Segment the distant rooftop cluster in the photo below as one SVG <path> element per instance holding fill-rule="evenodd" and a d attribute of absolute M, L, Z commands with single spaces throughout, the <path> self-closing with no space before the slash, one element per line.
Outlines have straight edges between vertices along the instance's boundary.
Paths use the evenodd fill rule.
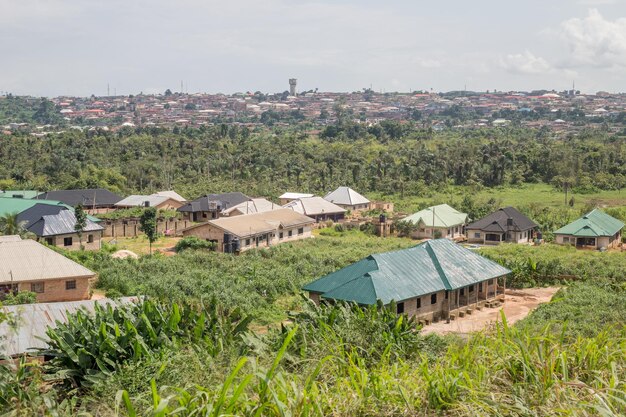
<path fill-rule="evenodd" d="M 27 128 L 34 136 L 69 128 L 85 130 L 159 127 L 168 128 L 189 126 L 200 127 L 224 123 L 245 126 L 252 128 L 273 125 L 292 125 L 300 123 L 312 123 L 321 127 L 335 123 L 342 116 L 358 123 L 374 125 L 386 120 L 413 121 L 424 127 L 431 127 L 436 130 L 455 128 L 494 128 L 506 126 L 513 122 L 530 127 L 549 127 L 556 130 L 567 131 L 575 130 L 592 123 L 602 124 L 626 113 L 626 94 L 599 92 L 592 94 L 582 94 L 574 89 L 560 92 L 543 90 L 530 92 L 476 92 L 460 91 L 444 93 L 419 92 L 405 93 L 378 93 L 368 89 L 350 93 L 320 92 L 313 90 L 296 94 L 294 81 L 291 90 L 276 94 L 253 92 L 226 94 L 192 94 L 172 93 L 168 90 L 166 94 L 95 97 L 58 97 L 51 99 L 59 123 L 53 124 L 40 124 L 8 119 L 0 120 L 4 133 Z M 22 101 L 36 106 L 42 98 L 20 97 Z M 10 100 L 12 96 L 0 96 L 0 102 Z"/>

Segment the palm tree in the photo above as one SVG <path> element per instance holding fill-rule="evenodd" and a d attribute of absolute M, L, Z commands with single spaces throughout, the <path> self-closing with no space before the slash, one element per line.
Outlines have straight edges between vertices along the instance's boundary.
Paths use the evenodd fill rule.
<path fill-rule="evenodd" d="M 16 212 L 14 213 L 8 213 L 4 215 L 0 216 L 0 233 L 6 235 L 17 235 L 24 236 L 29 232 L 25 228 L 25 222 L 20 222 L 18 219 L 18 214 L 20 214 Z"/>

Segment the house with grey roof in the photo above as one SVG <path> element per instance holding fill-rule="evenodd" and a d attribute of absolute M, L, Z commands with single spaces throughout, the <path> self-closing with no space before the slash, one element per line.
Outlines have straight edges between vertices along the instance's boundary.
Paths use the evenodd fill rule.
<path fill-rule="evenodd" d="M 467 225 L 465 229 L 467 238 L 469 243 L 492 244 L 499 244 L 504 242 L 511 243 L 528 243 L 532 242 L 538 227 L 536 223 L 513 207 L 504 207 L 478 220 Z"/>
<path fill-rule="evenodd" d="M 334 222 L 340 222 L 345 218 L 346 209 L 323 198 L 315 196 L 313 197 L 298 198 L 284 205 L 283 207 L 291 209 L 296 212 L 307 216 L 314 219 L 316 223 L 323 222 L 330 220 Z"/>
<path fill-rule="evenodd" d="M 120 209 L 124 208 L 141 207 L 153 207 L 157 209 L 168 210 L 177 209 L 184 205 L 185 201 L 181 201 L 167 194 L 162 194 L 156 193 L 151 195 L 131 195 L 121 200 L 115 204 L 115 207 Z"/>
<path fill-rule="evenodd" d="M 341 186 L 335 190 L 327 194 L 324 199 L 345 209 L 353 212 L 366 211 L 371 209 L 371 202 L 365 197 L 349 187 Z"/>
<path fill-rule="evenodd" d="M 106 189 L 100 188 L 95 189 L 58 190 L 41 193 L 37 196 L 36 199 L 52 200 L 56 200 L 73 207 L 81 204 L 90 214 L 101 213 L 105 213 L 114 209 L 116 203 L 123 199 L 122 197 Z"/>
<path fill-rule="evenodd" d="M 98 250 L 101 246 L 101 241 L 105 228 L 88 217 L 80 238 L 75 228 L 76 222 L 76 217 L 73 211 L 63 206 L 44 204 L 36 204 L 31 207 L 19 213 L 17 219 L 24 229 L 36 236 L 37 241 L 44 242 L 49 245 L 71 250 L 77 250 L 81 249 L 81 243 L 84 250 Z"/>
<path fill-rule="evenodd" d="M 623 222 L 613 217 L 598 209 L 594 209 L 580 218 L 554 232 L 556 243 L 573 245 L 577 248 L 602 249 L 617 247 L 621 244 L 621 237 L 622 230 L 625 226 Z"/>
<path fill-rule="evenodd" d="M 224 211 L 234 206 L 250 200 L 249 197 L 240 192 L 229 192 L 231 193 L 212 194 L 208 194 L 188 202 L 176 210 L 183 215 L 184 219 L 196 222 L 204 222 L 224 216 Z"/>
<path fill-rule="evenodd" d="M 0 297 L 10 292 L 29 291 L 36 293 L 38 302 L 48 302 L 82 300 L 89 299 L 89 280 L 95 277 L 95 273 L 49 248 L 33 240 L 27 239 L 22 239 L 18 236 L 0 236 Z"/>
<path fill-rule="evenodd" d="M 448 239 L 434 239 L 407 249 L 371 255 L 353 264 L 318 279 L 304 286 L 303 290 L 307 291 L 311 299 L 317 303 L 324 300 L 353 302 L 362 305 L 372 305 L 379 301 L 386 305 L 394 301 L 398 313 L 405 313 L 426 320 L 449 319 L 478 307 L 490 304 L 491 300 L 500 299 L 506 285 L 506 277 L 511 271 L 492 261 Z"/>

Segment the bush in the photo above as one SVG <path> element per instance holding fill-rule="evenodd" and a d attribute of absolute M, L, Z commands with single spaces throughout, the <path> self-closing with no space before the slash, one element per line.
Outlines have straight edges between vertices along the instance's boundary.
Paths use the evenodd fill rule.
<path fill-rule="evenodd" d="M 240 313 L 238 309 L 231 311 L 219 309 L 214 299 L 207 306 L 197 307 L 189 305 L 167 304 L 146 300 L 140 303 L 114 306 L 110 304 L 104 306 L 96 304 L 94 314 L 81 310 L 69 315 L 67 323 L 58 323 L 56 328 L 48 328 L 46 332 L 48 348 L 39 349 L 37 355 L 53 358 L 43 367 L 47 374 L 52 374 L 51 379 L 67 387 L 88 387 L 106 378 L 123 364 L 137 361 L 157 355 L 165 348 L 174 348 L 180 344 L 184 346 L 197 344 L 212 355 L 219 353 L 225 348 L 243 341 L 240 337 L 246 331 L 251 318 Z"/>
<path fill-rule="evenodd" d="M 199 238 L 194 236 L 190 236 L 182 239 L 177 242 L 175 246 L 175 251 L 178 253 L 188 249 L 197 250 L 203 249 L 210 250 L 215 250 L 216 246 L 215 242 L 210 242 Z"/>
<path fill-rule="evenodd" d="M 31 304 L 36 303 L 36 293 L 28 291 L 22 291 L 15 294 L 9 293 L 6 297 L 2 302 L 3 305 L 12 305 L 27 304 Z"/>

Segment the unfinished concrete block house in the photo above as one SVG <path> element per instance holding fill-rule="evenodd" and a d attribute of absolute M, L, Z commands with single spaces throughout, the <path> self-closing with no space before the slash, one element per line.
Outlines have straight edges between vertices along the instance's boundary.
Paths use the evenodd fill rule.
<path fill-rule="evenodd" d="M 438 239 L 425 242 L 411 248 L 385 253 L 371 255 L 362 260 L 307 284 L 303 288 L 314 302 L 339 300 L 353 302 L 362 305 L 373 305 L 379 300 L 386 305 L 395 300 L 397 312 L 415 316 L 426 323 L 443 319 L 452 319 L 501 299 L 506 285 L 506 277 L 511 271 L 492 261 L 447 239 Z"/>

